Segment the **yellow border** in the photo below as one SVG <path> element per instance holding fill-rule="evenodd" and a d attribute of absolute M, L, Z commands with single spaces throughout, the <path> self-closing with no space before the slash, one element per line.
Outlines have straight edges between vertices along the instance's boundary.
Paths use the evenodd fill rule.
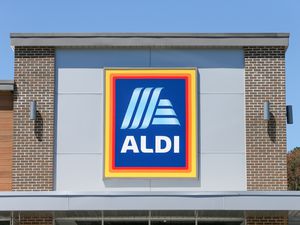
<path fill-rule="evenodd" d="M 105 158 L 104 174 L 105 178 L 197 178 L 197 121 L 197 74 L 196 69 L 106 69 L 104 74 L 105 84 L 105 141 L 104 147 L 105 152 L 104 160 Z M 110 171 L 111 165 L 110 166 L 111 159 L 110 152 L 111 126 L 110 122 L 112 118 L 110 110 L 110 101 L 111 103 L 110 88 L 111 85 L 110 80 L 112 74 L 117 72 L 119 76 L 120 75 L 124 74 L 125 77 L 129 74 L 146 74 L 148 73 L 152 75 L 154 74 L 161 75 L 172 74 L 171 76 L 183 74 L 190 74 L 190 79 L 191 85 L 190 89 L 191 103 L 190 109 L 191 113 L 190 126 L 190 132 L 191 145 L 190 143 L 191 151 L 191 157 L 189 163 L 191 167 L 190 171 L 183 172 L 175 170 L 168 172 L 146 171 L 148 172 L 140 171 L 125 172 L 123 171 Z"/>

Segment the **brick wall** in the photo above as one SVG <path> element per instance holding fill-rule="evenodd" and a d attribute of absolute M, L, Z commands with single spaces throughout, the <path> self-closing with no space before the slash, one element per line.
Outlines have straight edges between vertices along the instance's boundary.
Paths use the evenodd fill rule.
<path fill-rule="evenodd" d="M 53 224 L 53 220 L 52 216 L 41 216 L 35 215 L 37 216 L 23 216 L 14 218 L 14 224 L 19 225 L 51 225 Z"/>
<path fill-rule="evenodd" d="M 55 63 L 54 59 L 55 53 L 55 49 L 51 47 L 15 47 L 15 70 L 14 79 L 15 83 L 14 102 L 14 128 L 13 161 L 13 191 L 48 191 L 53 190 L 53 158 L 54 140 L 53 136 L 54 128 L 54 77 Z M 37 117 L 36 121 L 31 121 L 29 115 L 29 105 L 32 100 L 37 100 Z"/>
<path fill-rule="evenodd" d="M 246 114 L 246 143 L 247 165 L 247 186 L 248 190 L 287 190 L 287 177 L 286 154 L 286 127 L 285 74 L 285 47 L 244 47 L 245 61 L 245 92 Z M 269 121 L 263 120 L 263 107 L 265 101 L 269 101 L 271 116 Z"/>
<path fill-rule="evenodd" d="M 286 216 L 250 216 L 252 217 L 247 217 L 247 220 L 246 225 L 288 225 L 288 217 Z"/>

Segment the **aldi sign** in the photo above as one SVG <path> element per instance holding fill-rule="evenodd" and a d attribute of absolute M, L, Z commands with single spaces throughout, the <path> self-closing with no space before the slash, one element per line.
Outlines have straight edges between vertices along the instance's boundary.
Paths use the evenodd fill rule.
<path fill-rule="evenodd" d="M 114 177 L 149 178 L 193 178 L 197 177 L 197 158 L 196 154 L 197 150 L 197 106 L 196 102 L 197 94 L 196 69 L 189 69 L 105 69 L 105 177 L 110 178 Z"/>

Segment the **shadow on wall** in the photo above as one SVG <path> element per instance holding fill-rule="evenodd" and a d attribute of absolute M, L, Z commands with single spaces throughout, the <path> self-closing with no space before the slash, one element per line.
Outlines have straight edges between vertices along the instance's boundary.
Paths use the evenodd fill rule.
<path fill-rule="evenodd" d="M 35 136 L 40 143 L 43 139 L 43 128 L 44 124 L 43 123 L 43 119 L 41 113 L 37 110 L 36 114 L 36 118 L 34 126 L 34 130 Z"/>
<path fill-rule="evenodd" d="M 274 144 L 276 141 L 276 121 L 275 117 L 273 113 L 270 113 L 270 119 L 268 121 L 268 134 L 270 139 Z"/>
<path fill-rule="evenodd" d="M 14 104 L 16 100 L 17 102 L 18 96 L 18 87 L 15 82 L 14 85 L 13 98 Z"/>

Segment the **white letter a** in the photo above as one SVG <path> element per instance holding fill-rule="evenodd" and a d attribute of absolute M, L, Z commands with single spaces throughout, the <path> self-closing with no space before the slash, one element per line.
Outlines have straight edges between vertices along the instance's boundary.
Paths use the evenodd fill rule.
<path fill-rule="evenodd" d="M 121 150 L 121 153 L 127 153 L 128 150 L 132 150 L 134 154 L 135 153 L 139 153 L 139 152 L 134 136 L 126 136 L 126 137 Z M 128 144 L 132 143 L 131 144 L 131 145 Z"/>

